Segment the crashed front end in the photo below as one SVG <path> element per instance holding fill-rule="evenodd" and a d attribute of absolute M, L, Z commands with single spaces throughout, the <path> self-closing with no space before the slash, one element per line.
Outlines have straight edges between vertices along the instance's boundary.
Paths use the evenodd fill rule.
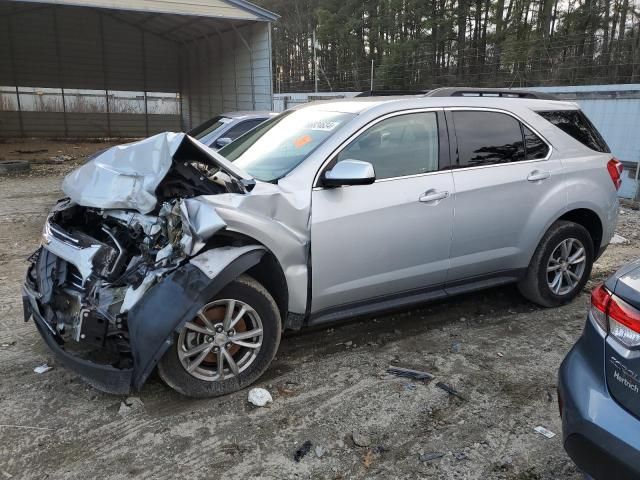
<path fill-rule="evenodd" d="M 60 201 L 48 216 L 42 235 L 41 247 L 31 256 L 23 291 L 25 320 L 33 319 L 41 335 L 58 360 L 98 389 L 113 393 L 125 393 L 141 387 L 162 355 L 171 344 L 173 332 L 195 316 L 198 308 L 230 279 L 258 262 L 265 249 L 233 234 L 224 235 L 225 223 L 213 208 L 205 208 L 197 195 L 246 194 L 252 183 L 219 163 L 193 139 L 183 135 L 164 134 L 95 158 L 73 173 L 64 181 L 63 190 L 72 197 Z M 131 173 L 132 166 L 145 156 L 156 163 L 147 170 L 136 166 L 136 174 Z"/>

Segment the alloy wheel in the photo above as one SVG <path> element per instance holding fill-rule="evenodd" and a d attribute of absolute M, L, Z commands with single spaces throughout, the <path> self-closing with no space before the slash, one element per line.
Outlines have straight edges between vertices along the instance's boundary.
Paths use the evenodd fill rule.
<path fill-rule="evenodd" d="M 565 295 L 573 291 L 582 279 L 585 271 L 587 257 L 585 248 L 581 241 L 575 238 L 568 238 L 559 243 L 552 253 L 549 259 L 546 270 L 547 276 L 547 283 L 551 291 L 556 295 L 560 296 Z"/>
<path fill-rule="evenodd" d="M 178 356 L 182 365 L 189 374 L 199 379 L 207 381 L 221 381 L 236 377 L 254 363 L 262 346 L 263 332 L 262 321 L 256 311 L 249 305 L 239 300 L 221 298 L 202 307 L 193 320 L 186 323 L 178 338 Z"/>

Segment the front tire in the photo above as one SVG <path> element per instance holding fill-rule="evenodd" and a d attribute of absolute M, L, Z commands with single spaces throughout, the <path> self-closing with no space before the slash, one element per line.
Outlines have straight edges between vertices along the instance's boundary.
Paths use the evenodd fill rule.
<path fill-rule="evenodd" d="M 587 230 L 579 224 L 562 220 L 554 223 L 544 235 L 535 252 L 528 267 L 525 277 L 519 284 L 519 289 L 523 296 L 533 302 L 544 307 L 556 307 L 572 301 L 580 292 L 588 280 L 591 272 L 594 256 L 594 248 L 592 239 Z"/>
<path fill-rule="evenodd" d="M 256 381 L 268 367 L 277 352 L 282 331 L 280 314 L 275 302 L 267 290 L 251 277 L 243 275 L 226 286 L 198 312 L 196 318 L 186 324 L 181 332 L 175 334 L 173 344 L 158 363 L 158 372 L 163 381 L 173 389 L 186 396 L 199 398 L 220 396 L 240 390 Z"/>

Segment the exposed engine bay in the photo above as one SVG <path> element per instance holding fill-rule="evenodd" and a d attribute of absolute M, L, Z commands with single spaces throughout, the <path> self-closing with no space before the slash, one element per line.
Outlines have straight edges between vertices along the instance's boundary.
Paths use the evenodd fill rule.
<path fill-rule="evenodd" d="M 118 362 L 127 358 L 128 338 L 126 315 L 150 287 L 202 248 L 204 241 L 189 222 L 185 200 L 175 200 L 163 204 L 157 215 L 144 215 L 137 212 L 122 210 L 102 210 L 77 206 L 67 200 L 59 203 L 47 222 L 43 236 L 44 248 L 36 255 L 32 278 L 41 295 L 45 318 L 61 338 L 103 348 L 117 355 Z M 209 226 L 209 232 L 224 227 L 222 222 Z"/>

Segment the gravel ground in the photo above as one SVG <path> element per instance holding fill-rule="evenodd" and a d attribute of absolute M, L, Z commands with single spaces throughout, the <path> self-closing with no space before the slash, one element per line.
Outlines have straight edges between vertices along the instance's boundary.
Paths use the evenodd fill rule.
<path fill-rule="evenodd" d="M 582 330 L 589 296 L 587 291 L 625 262 L 640 255 L 640 212 L 623 207 L 618 231 L 628 242 L 611 246 L 595 266 L 592 280 L 573 304 L 554 310 L 539 309 L 521 298 L 513 286 L 494 289 L 388 316 L 284 336 L 277 359 L 258 384 L 271 392 L 275 401 L 266 408 L 256 408 L 247 403 L 247 391 L 212 400 L 190 400 L 173 393 L 154 376 L 136 398 L 128 399 L 95 391 L 53 360 L 39 338 L 32 323 L 23 323 L 20 288 L 26 265 L 24 259 L 36 248 L 46 211 L 59 196 L 62 174 L 73 165 L 67 163 L 34 170 L 30 175 L 0 178 L 0 295 L 5 299 L 0 305 L 0 478 L 40 479 L 133 478 L 321 478 L 528 479 L 578 479 L 582 477 L 562 449 L 555 387 L 557 367 Z M 428 384 L 389 376 L 384 372 L 389 364 L 430 371 L 438 378 Z M 465 400 L 451 396 L 435 385 L 440 380 L 460 391 Z M 297 463 L 292 457 L 305 441 L 311 441 L 311 451 Z M 559 435 L 549 439 L 532 430 L 540 424 Z M 32 369 L 46 361 L 55 368 L 38 376 Z M 429 460 L 436 453 L 442 457 Z"/>

